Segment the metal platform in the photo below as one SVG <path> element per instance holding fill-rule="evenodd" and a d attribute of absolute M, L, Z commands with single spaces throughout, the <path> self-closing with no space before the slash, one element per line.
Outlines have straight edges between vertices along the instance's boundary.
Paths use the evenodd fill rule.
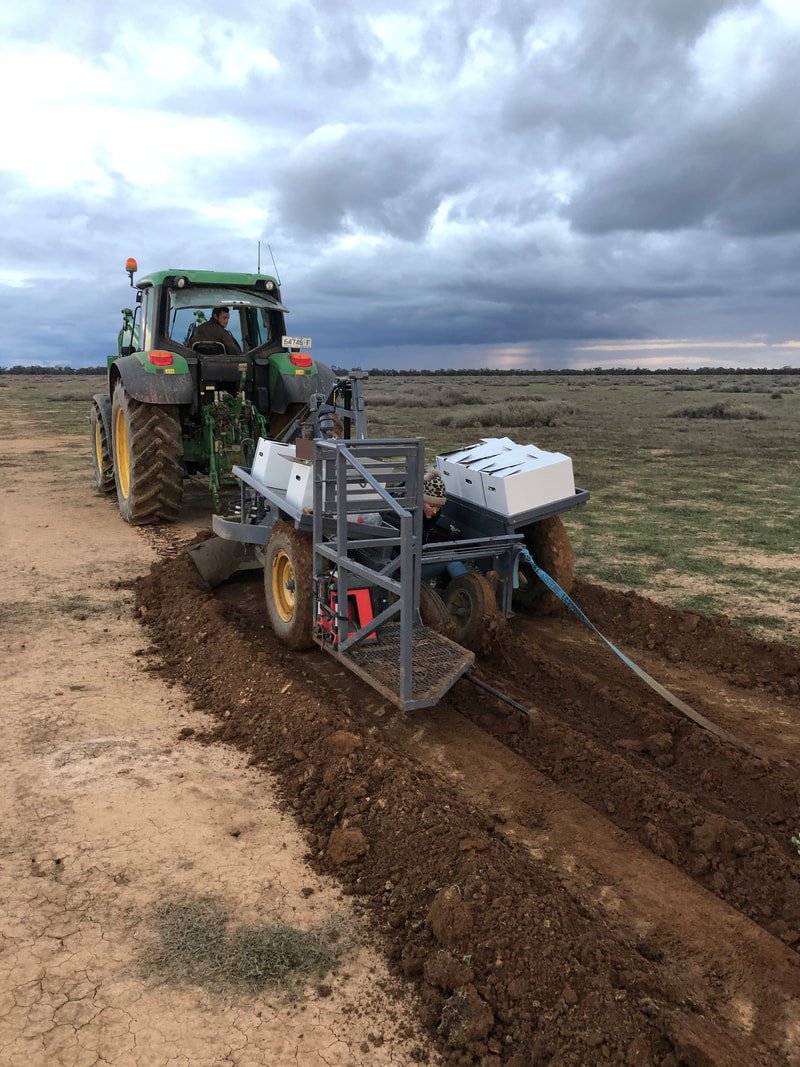
<path fill-rule="evenodd" d="M 473 653 L 423 625 L 414 626 L 412 633 L 412 675 L 411 698 L 405 702 L 400 696 L 401 678 L 400 623 L 391 623 L 382 627 L 376 639 L 364 641 L 341 654 L 328 645 L 327 649 L 346 666 L 402 710 L 430 707 L 438 703 L 454 684 L 475 663 Z"/>

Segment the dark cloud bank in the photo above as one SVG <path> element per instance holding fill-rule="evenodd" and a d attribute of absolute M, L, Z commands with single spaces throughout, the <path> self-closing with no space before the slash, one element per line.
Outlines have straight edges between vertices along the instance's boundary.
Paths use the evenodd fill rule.
<path fill-rule="evenodd" d="M 569 0 L 565 3 L 472 2 L 408 5 L 409 21 L 395 21 L 396 49 L 377 18 L 387 12 L 379 4 L 316 2 L 280 7 L 273 20 L 254 19 L 254 4 L 234 4 L 229 17 L 253 43 L 271 50 L 283 63 L 279 74 L 254 69 L 241 87 L 174 89 L 163 107 L 179 115 L 228 117 L 255 140 L 246 163 L 226 164 L 224 144 L 198 191 L 209 203 L 250 197 L 269 212 L 269 224 L 249 240 L 231 235 L 223 220 L 201 221 L 164 188 L 158 205 L 121 174 L 109 174 L 111 192 L 101 200 L 41 193 L 2 173 L 3 266 L 29 279 L 18 288 L 0 284 L 0 315 L 14 327 L 0 346 L 0 362 L 99 363 L 111 349 L 127 292 L 121 263 L 132 253 L 146 270 L 173 265 L 253 270 L 257 238 L 270 242 L 278 258 L 293 329 L 313 334 L 319 357 L 347 365 L 477 366 L 515 350 L 518 362 L 544 366 L 576 360 L 575 349 L 590 340 L 673 338 L 785 341 L 796 335 L 800 208 L 795 186 L 800 153 L 799 64 L 800 22 L 785 23 L 764 4 L 682 0 Z M 99 64 L 114 45 L 112 25 L 87 38 Z M 213 63 L 231 43 L 224 35 L 206 39 L 206 59 Z M 734 357 L 739 362 L 764 362 L 758 349 Z M 703 362 L 727 362 L 722 351 Z M 595 361 L 623 362 L 607 352 Z"/>

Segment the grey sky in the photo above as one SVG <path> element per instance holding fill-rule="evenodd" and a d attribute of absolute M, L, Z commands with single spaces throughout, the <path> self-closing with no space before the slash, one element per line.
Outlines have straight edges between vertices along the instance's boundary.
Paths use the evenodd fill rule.
<path fill-rule="evenodd" d="M 32 3 L 0 11 L 0 83 L 7 106 L 0 157 L 0 309 L 5 325 L 0 363 L 98 364 L 113 349 L 121 308 L 130 301 L 122 264 L 132 254 L 145 272 L 169 266 L 253 270 L 259 238 L 276 252 L 292 331 L 313 335 L 315 356 L 337 364 L 439 366 L 659 363 L 800 364 L 796 311 L 800 252 L 800 64 L 800 6 L 793 0 L 520 0 L 380 3 L 376 0 L 231 2 L 223 10 L 205 3 Z"/>

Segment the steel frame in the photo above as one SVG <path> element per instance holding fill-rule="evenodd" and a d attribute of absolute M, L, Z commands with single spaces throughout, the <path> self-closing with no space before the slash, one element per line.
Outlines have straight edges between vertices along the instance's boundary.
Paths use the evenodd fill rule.
<path fill-rule="evenodd" d="M 413 627 L 418 621 L 422 523 L 422 480 L 425 446 L 421 439 L 315 440 L 314 445 L 314 499 L 312 521 L 314 564 L 314 614 L 317 619 L 332 614 L 330 603 L 330 575 L 335 575 L 335 611 L 332 630 L 318 628 L 317 641 L 341 658 L 392 619 L 399 619 L 399 698 L 405 706 L 413 705 Z M 354 579 L 397 597 L 371 620 L 354 628 L 349 615 L 349 595 Z M 369 536 L 375 530 L 371 523 L 350 523 L 350 517 L 381 513 L 390 513 L 398 524 L 396 530 L 383 526 L 381 535 Z M 358 561 L 353 554 L 372 549 Z"/>

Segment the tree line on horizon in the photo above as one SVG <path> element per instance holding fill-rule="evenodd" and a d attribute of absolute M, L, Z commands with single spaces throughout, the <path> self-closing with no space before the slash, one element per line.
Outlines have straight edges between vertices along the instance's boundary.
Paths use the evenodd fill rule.
<path fill-rule="evenodd" d="M 751 368 L 716 366 L 693 368 L 673 368 L 669 367 L 647 368 L 613 367 L 607 368 L 599 367 L 589 368 L 455 368 L 423 369 L 369 368 L 353 367 L 352 370 L 378 377 L 447 377 L 468 375 L 473 377 L 524 376 L 580 377 L 589 376 L 630 376 L 667 375 L 671 376 L 732 375 L 800 375 L 800 367 L 785 366 L 778 368 L 755 367 Z M 65 376 L 94 376 L 107 373 L 107 366 L 77 368 L 62 366 L 16 365 L 8 368 L 0 367 L 0 375 Z M 335 373 L 348 374 L 346 368 L 334 367 Z"/>

